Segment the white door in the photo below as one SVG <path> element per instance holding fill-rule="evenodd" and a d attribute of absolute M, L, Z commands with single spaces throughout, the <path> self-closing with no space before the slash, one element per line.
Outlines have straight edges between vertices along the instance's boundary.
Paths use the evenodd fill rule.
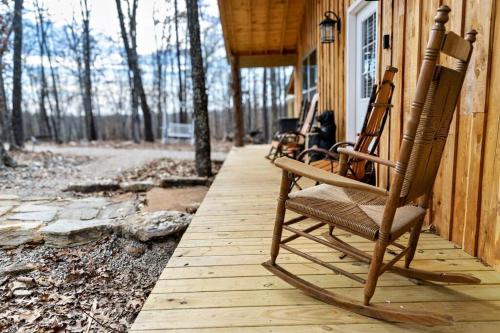
<path fill-rule="evenodd" d="M 375 85 L 377 45 L 377 2 L 356 1 L 349 11 L 348 20 L 348 33 L 347 37 L 348 59 L 347 116 L 347 139 L 355 142 L 357 134 L 361 131 L 369 101 L 373 85 Z"/>

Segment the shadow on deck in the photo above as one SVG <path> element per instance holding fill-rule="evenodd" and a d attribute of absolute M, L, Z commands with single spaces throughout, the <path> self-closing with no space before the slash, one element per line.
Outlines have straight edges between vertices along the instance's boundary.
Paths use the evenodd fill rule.
<path fill-rule="evenodd" d="M 219 174 L 132 327 L 131 332 L 288 332 L 497 332 L 500 325 L 500 275 L 439 236 L 426 233 L 422 234 L 413 267 L 433 270 L 467 272 L 482 279 L 481 285 L 456 284 L 444 287 L 438 284 L 413 281 L 390 273 L 383 274 L 373 300 L 380 303 L 391 303 L 407 309 L 423 309 L 452 315 L 456 321 L 453 326 L 428 327 L 387 323 L 351 313 L 323 303 L 305 295 L 272 275 L 259 264 L 269 259 L 269 253 L 280 174 L 264 157 L 268 146 L 248 146 L 232 150 Z M 300 276 L 334 292 L 362 300 L 362 286 L 342 276 L 334 275 L 322 267 L 282 250 L 278 262 Z M 319 257 L 361 275 L 367 274 L 367 266 L 347 258 L 341 259 L 338 253 L 306 239 L 294 241 L 299 249 L 317 253 Z M 348 240 L 369 251 L 371 243 L 353 235 Z M 312 223 L 305 220 L 303 226 Z"/>

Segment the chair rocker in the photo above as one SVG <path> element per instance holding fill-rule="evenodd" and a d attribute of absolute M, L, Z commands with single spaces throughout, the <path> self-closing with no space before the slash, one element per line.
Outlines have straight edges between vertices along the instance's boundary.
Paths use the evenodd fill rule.
<path fill-rule="evenodd" d="M 318 99 L 319 101 L 319 95 L 315 94 L 312 99 L 306 115 L 299 131 L 290 131 L 278 133 L 276 136 L 276 140 L 273 140 L 269 153 L 265 157 L 273 162 L 279 157 L 286 156 L 294 158 L 303 150 L 305 143 L 305 137 L 311 130 L 317 109 Z"/>
<path fill-rule="evenodd" d="M 394 90 L 393 79 L 398 70 L 394 67 L 388 66 L 385 71 L 381 82 L 378 86 L 374 85 L 361 131 L 358 136 L 356 143 L 348 142 L 339 142 L 332 146 L 329 150 L 318 148 L 310 148 L 301 152 L 296 160 L 305 161 L 307 156 L 319 155 L 323 158 L 313 161 L 309 158 L 309 164 L 317 168 L 336 173 L 339 171 L 338 154 L 338 148 L 351 146 L 355 151 L 376 156 L 379 142 L 384 128 L 387 117 L 392 106 L 391 102 Z M 375 185 L 375 174 L 373 162 L 353 156 L 348 157 L 346 173 L 341 175 L 352 178 L 356 180 Z"/>
<path fill-rule="evenodd" d="M 450 315 L 428 312 L 407 310 L 389 305 L 375 305 L 369 303 L 374 294 L 379 276 L 387 271 L 411 278 L 452 283 L 480 283 L 479 279 L 466 274 L 433 272 L 411 268 L 433 185 L 438 169 L 451 122 L 472 52 L 476 31 L 469 31 L 464 39 L 452 32 L 445 32 L 445 24 L 448 20 L 449 7 L 443 6 L 438 9 L 422 63 L 415 96 L 405 128 L 397 163 L 345 148 L 340 148 L 340 168 L 346 168 L 348 157 L 355 157 L 394 168 L 394 174 L 389 192 L 377 187 L 319 169 L 286 157 L 278 158 L 274 164 L 283 170 L 271 249 L 271 260 L 262 264 L 267 269 L 293 286 L 322 301 L 359 314 L 388 321 L 434 325 L 450 324 L 453 320 Z M 280 247 L 302 257 L 344 276 L 364 284 L 364 298 L 363 302 L 341 296 L 302 279 L 277 264 Z M 369 265 L 367 276 L 354 274 L 292 247 L 290 242 L 300 237 L 307 238 Z M 374 242 L 373 252 L 369 254 L 325 232 L 325 238 L 310 234 L 324 226 L 331 226 Z M 290 192 L 293 179 L 297 175 L 317 181 L 322 184 L 298 191 Z M 436 64 L 440 51 L 456 59 L 457 63 L 455 70 Z M 317 223 L 303 230 L 293 225 L 307 218 L 314 219 Z M 384 263 L 384 256 L 389 245 L 401 251 Z M 399 237 L 410 232 L 407 246 L 397 243 Z M 284 222 L 286 209 L 300 215 Z M 283 229 L 293 233 L 282 238 Z M 394 265 L 404 257 L 404 266 Z"/>

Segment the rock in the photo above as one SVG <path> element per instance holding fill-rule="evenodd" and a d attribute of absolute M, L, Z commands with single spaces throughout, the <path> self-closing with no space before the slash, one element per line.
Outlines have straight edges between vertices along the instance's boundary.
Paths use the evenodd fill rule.
<path fill-rule="evenodd" d="M 144 242 L 157 238 L 175 234 L 184 231 L 188 226 L 191 220 L 191 216 L 184 213 L 173 211 L 158 211 L 154 212 L 144 212 L 128 218 L 120 225 L 121 233 L 126 236 L 130 236 Z"/>
<path fill-rule="evenodd" d="M 0 194 L 0 200 L 18 200 L 19 198 L 19 196 L 15 195 L 4 194 Z"/>
<path fill-rule="evenodd" d="M 97 181 L 90 181 L 79 183 L 72 183 L 62 191 L 70 191 L 84 193 L 88 193 L 104 191 L 114 191 L 119 189 L 119 183 L 115 181 L 111 180 L 101 180 Z"/>
<path fill-rule="evenodd" d="M 197 211 L 200 205 L 200 203 L 191 203 L 193 204 L 188 205 L 185 209 L 187 213 L 191 214 L 195 214 Z"/>
<path fill-rule="evenodd" d="M 24 289 L 18 289 L 13 291 L 13 295 L 16 297 L 23 297 L 30 296 L 32 295 L 32 291 Z"/>
<path fill-rule="evenodd" d="M 11 210 L 12 208 L 12 206 L 0 206 L 0 216 L 4 215 L 5 214 Z"/>
<path fill-rule="evenodd" d="M 152 181 L 131 181 L 129 182 L 124 182 L 120 183 L 120 187 L 123 191 L 128 192 L 135 192 L 133 193 L 140 192 L 146 192 L 150 190 L 150 189 L 154 187 L 154 182 Z"/>
<path fill-rule="evenodd" d="M 138 243 L 133 243 L 135 244 L 130 244 L 125 247 L 125 251 L 129 254 L 134 257 L 140 257 L 145 253 L 146 247 L 144 244 Z"/>
<path fill-rule="evenodd" d="M 8 266 L 0 270 L 0 276 L 5 275 L 10 275 L 12 276 L 27 273 L 32 271 L 38 268 L 34 265 L 30 263 L 17 263 Z"/>
<path fill-rule="evenodd" d="M 200 186 L 209 186 L 211 182 L 210 178 L 192 176 L 189 176 L 185 177 L 172 177 L 164 178 L 160 180 L 160 186 L 164 188 L 175 187 Z"/>
<path fill-rule="evenodd" d="M 13 215 L 7 215 L 6 218 L 7 220 L 24 221 L 34 221 L 47 222 L 52 221 L 55 217 L 57 213 L 57 210 L 54 210 L 50 211 L 30 212 L 11 214 Z"/>
<path fill-rule="evenodd" d="M 90 220 L 96 218 L 100 210 L 95 208 L 89 207 L 85 208 L 65 209 L 64 209 L 59 212 L 58 217 L 59 219 L 84 220 Z"/>
<path fill-rule="evenodd" d="M 108 219 L 95 219 L 86 221 L 78 220 L 60 219 L 55 222 L 50 224 L 42 229 L 41 232 L 47 246 L 61 248 L 81 245 L 86 244 L 99 239 L 112 232 L 113 221 Z"/>
<path fill-rule="evenodd" d="M 92 208 L 99 209 L 105 206 L 110 203 L 109 199 L 99 197 L 95 198 L 89 197 L 90 198 L 85 198 L 72 201 L 69 205 L 66 206 L 66 208 L 71 209 L 77 209 L 81 208 L 85 209 Z"/>
<path fill-rule="evenodd" d="M 40 222 L 27 222 L 23 223 L 10 223 L 0 224 L 0 247 L 14 247 L 22 244 L 41 241 L 42 239 L 39 228 L 40 229 L 44 223 Z"/>
<path fill-rule="evenodd" d="M 122 201 L 124 202 L 113 203 L 102 209 L 101 213 L 99 215 L 99 219 L 109 219 L 124 218 L 128 216 L 133 215 L 136 211 L 136 203 L 133 201 Z"/>
<path fill-rule="evenodd" d="M 16 213 L 21 213 L 40 212 L 57 211 L 57 207 L 45 205 L 26 204 L 22 204 L 14 209 L 13 212 Z"/>

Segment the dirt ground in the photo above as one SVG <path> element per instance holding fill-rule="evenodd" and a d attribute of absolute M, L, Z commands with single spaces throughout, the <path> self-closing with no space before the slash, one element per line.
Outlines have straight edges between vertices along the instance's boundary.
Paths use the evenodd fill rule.
<path fill-rule="evenodd" d="M 154 188 L 146 193 L 146 206 L 143 208 L 147 211 L 170 210 L 175 210 L 184 212 L 200 204 L 208 191 L 208 187 L 202 186 L 196 186 L 194 187 L 165 189 L 163 188 Z"/>

